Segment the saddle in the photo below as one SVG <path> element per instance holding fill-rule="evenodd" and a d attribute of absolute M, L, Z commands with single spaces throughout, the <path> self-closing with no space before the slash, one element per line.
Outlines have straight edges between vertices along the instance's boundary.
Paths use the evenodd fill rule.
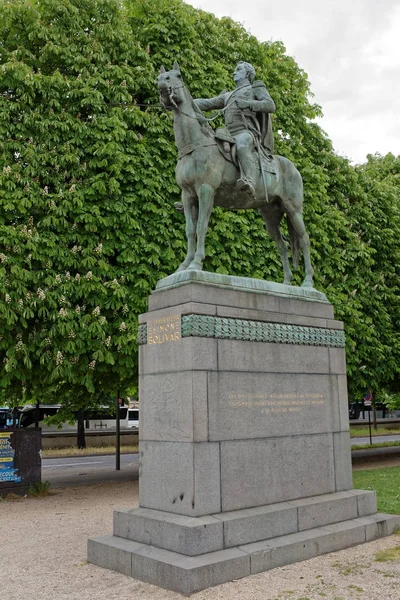
<path fill-rule="evenodd" d="M 215 132 L 215 138 L 219 150 L 224 157 L 238 168 L 240 168 L 237 158 L 237 155 L 235 141 L 229 132 L 227 128 L 217 128 Z M 261 158 L 262 170 L 269 173 L 276 174 L 276 165 L 274 156 L 270 154 L 267 154 L 263 148 L 261 148 Z"/>

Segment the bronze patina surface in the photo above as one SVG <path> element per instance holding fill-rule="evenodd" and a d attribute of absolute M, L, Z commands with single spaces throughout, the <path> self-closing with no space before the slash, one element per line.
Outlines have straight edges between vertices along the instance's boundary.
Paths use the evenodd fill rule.
<path fill-rule="evenodd" d="M 215 98 L 194 100 L 184 84 L 178 63 L 168 72 L 162 67 L 157 81 L 161 100 L 165 108 L 173 111 L 175 140 L 178 151 L 178 161 L 176 169 L 176 180 L 182 191 L 182 205 L 186 220 L 187 254 L 177 271 L 201 271 L 205 255 L 205 241 L 209 220 L 214 204 L 229 209 L 258 209 L 263 217 L 268 232 L 277 245 L 284 271 L 284 283 L 289 285 L 292 275 L 289 263 L 287 246 L 280 229 L 281 220 L 286 214 L 293 264 L 297 266 L 300 249 L 303 253 L 305 269 L 304 287 L 313 288 L 313 270 L 310 258 L 310 241 L 302 218 L 303 186 L 301 175 L 289 160 L 281 156 L 273 156 L 273 141 L 270 116 L 275 110 L 275 105 L 263 82 L 255 80 L 255 70 L 250 64 L 240 61 L 234 70 L 235 91 L 222 93 Z M 224 113 L 226 128 L 216 134 L 200 110 L 221 109 Z"/>

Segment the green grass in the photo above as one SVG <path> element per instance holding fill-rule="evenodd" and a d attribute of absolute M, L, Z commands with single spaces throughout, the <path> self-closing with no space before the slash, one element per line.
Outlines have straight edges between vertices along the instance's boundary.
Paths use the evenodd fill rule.
<path fill-rule="evenodd" d="M 372 436 L 396 435 L 396 434 L 400 435 L 400 428 L 394 429 L 388 429 L 382 428 L 374 430 L 372 426 L 371 430 Z M 369 427 L 361 428 L 356 428 L 350 427 L 350 437 L 369 437 Z"/>
<path fill-rule="evenodd" d="M 379 512 L 387 513 L 400 514 L 400 467 L 387 467 L 379 469 L 353 471 L 353 479 L 354 487 L 358 489 L 369 490 L 376 490 L 377 494 Z"/>
<path fill-rule="evenodd" d="M 383 442 L 373 442 L 372 445 L 368 443 L 369 444 L 352 444 L 351 447 L 352 450 L 364 449 L 375 448 L 387 447 L 400 446 L 400 441 L 395 441 L 391 442 L 387 441 L 386 442 L 382 441 Z"/>
<path fill-rule="evenodd" d="M 400 559 L 400 547 L 394 547 L 396 548 L 392 548 L 385 550 L 377 552 L 375 556 L 375 561 L 380 562 L 396 561 L 397 563 Z"/>
<path fill-rule="evenodd" d="M 65 456 L 85 456 L 93 454 L 115 454 L 116 450 L 115 446 L 104 446 L 100 447 L 89 447 L 85 449 L 81 450 L 75 447 L 47 449 L 42 450 L 42 458 L 49 458 Z M 132 445 L 128 446 L 121 446 L 121 453 L 129 453 L 138 452 L 138 445 Z"/>
<path fill-rule="evenodd" d="M 50 484 L 47 480 L 43 482 L 38 482 L 34 484 L 33 484 L 29 487 L 28 494 L 29 497 L 41 497 L 51 495 L 52 493 L 50 490 Z"/>

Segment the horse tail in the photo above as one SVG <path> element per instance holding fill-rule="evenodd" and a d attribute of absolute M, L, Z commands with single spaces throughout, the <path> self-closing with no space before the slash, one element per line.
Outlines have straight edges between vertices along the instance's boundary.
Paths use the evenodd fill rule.
<path fill-rule="evenodd" d="M 294 268 L 297 268 L 299 264 L 300 247 L 299 240 L 298 236 L 290 220 L 289 216 L 287 216 L 287 223 L 291 250 L 292 254 L 292 260 Z"/>

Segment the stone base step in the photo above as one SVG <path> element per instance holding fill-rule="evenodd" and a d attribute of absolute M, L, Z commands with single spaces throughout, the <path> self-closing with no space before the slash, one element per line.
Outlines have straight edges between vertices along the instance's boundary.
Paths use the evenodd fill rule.
<path fill-rule="evenodd" d="M 377 512 L 376 495 L 374 491 L 350 490 L 269 505 L 221 513 L 200 517 L 192 517 L 145 508 L 140 508 L 114 511 L 113 535 L 189 556 L 194 556 L 265 540 L 335 523 L 366 516 Z"/>
<path fill-rule="evenodd" d="M 116 536 L 105 536 L 88 540 L 88 562 L 106 568 L 122 573 L 152 584 L 188 595 L 206 588 L 241 578 L 253 574 L 314 557 L 323 554 L 343 549 L 392 534 L 394 530 L 400 527 L 400 516 L 375 513 L 377 514 L 348 520 L 274 538 L 194 556 L 189 556 Z"/>

